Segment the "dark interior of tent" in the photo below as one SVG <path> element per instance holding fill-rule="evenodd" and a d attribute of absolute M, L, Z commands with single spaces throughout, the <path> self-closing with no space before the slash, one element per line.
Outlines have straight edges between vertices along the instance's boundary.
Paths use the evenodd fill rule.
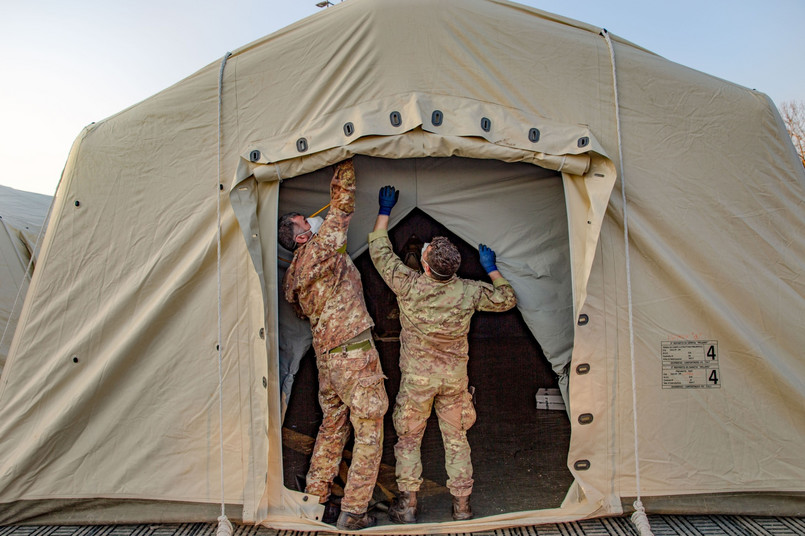
<path fill-rule="evenodd" d="M 468 432 L 475 480 L 471 503 L 476 518 L 510 512 L 558 508 L 574 480 L 566 465 L 570 436 L 570 424 L 565 410 L 537 408 L 536 395 L 540 388 L 557 388 L 557 378 L 538 343 L 516 308 L 504 313 L 475 312 L 469 335 L 469 377 L 478 419 Z M 399 355 L 400 320 L 395 296 L 383 281 L 366 251 L 353 260 L 362 277 L 367 308 L 375 322 L 374 337 L 385 375 L 390 408 L 385 417 L 383 456 L 374 498 L 370 506 L 382 512 L 396 493 L 394 446 L 397 439 L 391 417 L 400 382 Z M 317 371 L 312 348 L 303 358 L 296 375 L 283 426 L 283 467 L 286 488 L 302 491 L 313 445 L 322 416 L 317 399 Z M 419 254 L 423 243 L 435 236 L 446 236 L 458 247 L 462 260 L 457 274 L 461 277 L 490 282 L 479 263 L 478 250 L 421 210 L 415 209 L 388 231 L 395 251 L 409 266 L 419 268 Z M 418 522 L 451 522 L 451 496 L 445 484 L 447 478 L 441 436 L 434 411 L 428 422 L 421 449 L 424 481 L 419 493 Z M 351 443 L 349 439 L 333 493 L 340 496 L 350 459 Z M 381 512 L 377 517 L 379 524 L 389 523 L 387 516 Z"/>

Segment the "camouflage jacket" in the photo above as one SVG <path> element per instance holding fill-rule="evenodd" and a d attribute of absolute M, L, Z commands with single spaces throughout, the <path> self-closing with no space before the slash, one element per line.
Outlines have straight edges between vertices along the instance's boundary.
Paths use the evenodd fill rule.
<path fill-rule="evenodd" d="M 330 186 L 331 202 L 329 211 L 318 233 L 310 240 L 297 248 L 283 281 L 283 289 L 286 300 L 309 319 L 313 335 L 313 345 L 317 356 L 341 344 L 374 325 L 365 305 L 360 274 L 346 251 L 346 244 L 348 227 L 354 211 L 356 182 L 352 160 L 340 163 Z"/>
<path fill-rule="evenodd" d="M 517 305 L 513 289 L 505 278 L 495 280 L 494 285 L 478 281 L 466 280 L 455 276 L 444 282 L 438 281 L 405 265 L 394 253 L 386 230 L 378 230 L 369 235 L 370 255 L 377 270 L 397 297 L 400 311 L 401 335 L 400 367 L 402 372 L 433 377 L 455 378 L 467 375 L 468 347 L 468 335 L 471 317 L 476 310 L 500 312 L 508 310 Z"/>

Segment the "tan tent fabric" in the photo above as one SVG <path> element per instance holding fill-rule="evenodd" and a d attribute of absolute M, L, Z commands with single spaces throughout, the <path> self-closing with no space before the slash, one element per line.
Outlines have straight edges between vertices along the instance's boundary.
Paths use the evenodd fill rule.
<path fill-rule="evenodd" d="M 38 253 L 37 240 L 41 238 L 51 200 L 50 196 L 19 190 L 4 186 L 0 186 L 0 258 L 0 334 L 4 334 L 0 348 L 0 374 L 3 368 L 19 317 Z"/>
<path fill-rule="evenodd" d="M 469 240 L 495 243 L 504 275 L 517 284 L 523 306 L 541 310 L 521 270 L 539 274 L 546 269 L 536 226 L 503 234 L 522 211 L 539 207 L 533 188 L 545 186 L 554 199 L 565 198 L 552 220 L 566 217 L 568 275 L 558 302 L 573 310 L 557 332 L 568 347 L 571 439 L 567 462 L 575 480 L 561 508 L 510 513 L 464 522 L 376 528 L 366 533 L 463 532 L 620 513 L 636 490 L 632 384 L 636 386 L 641 496 L 659 508 L 689 494 L 697 511 L 721 511 L 739 494 L 750 504 L 784 504 L 779 510 L 802 514 L 792 499 L 805 495 L 805 469 L 798 456 L 805 437 L 805 332 L 800 328 L 805 314 L 805 175 L 774 107 L 764 95 L 677 65 L 614 36 L 622 146 L 618 144 L 610 53 L 597 28 L 500 0 L 348 0 L 234 52 L 223 68 L 219 143 L 219 61 L 141 103 L 84 130 L 71 151 L 36 271 L 0 383 L 0 523 L 61 517 L 55 505 L 78 504 L 61 518 L 102 522 L 118 514 L 130 521 L 173 520 L 177 510 L 212 521 L 220 498 L 217 321 L 217 203 L 221 201 L 224 494 L 230 517 L 296 530 L 324 530 L 315 501 L 282 485 L 282 385 L 292 371 L 281 361 L 276 223 L 280 208 L 306 200 L 301 209 L 319 209 L 327 195 L 319 186 L 328 166 L 354 154 L 359 166 L 358 212 L 350 243 L 357 254 L 376 209 L 376 188 L 391 176 L 404 187 L 399 218 L 416 204 Z M 635 371 L 632 379 L 623 210 L 628 209 Z M 687 350 L 705 356 L 712 345 L 718 365 L 700 359 L 684 370 Z M 537 315 L 529 327 L 538 335 L 546 325 Z"/>

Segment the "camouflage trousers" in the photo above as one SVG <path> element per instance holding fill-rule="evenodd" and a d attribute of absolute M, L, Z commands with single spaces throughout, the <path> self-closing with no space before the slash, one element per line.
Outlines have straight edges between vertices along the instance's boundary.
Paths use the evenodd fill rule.
<path fill-rule="evenodd" d="M 317 356 L 317 364 L 319 371 L 319 402 L 323 412 L 323 420 L 318 432 L 307 477 L 306 492 L 320 497 L 320 502 L 325 502 L 329 496 L 332 483 L 338 472 L 344 447 L 349 437 L 351 421 L 355 437 L 351 463 L 341 505 L 341 511 L 360 514 L 366 511 L 375 486 L 382 454 L 383 432 L 383 417 L 388 408 L 388 400 L 383 381 L 384 377 L 377 352 L 370 338 L 366 348 L 334 352 Z"/>
<path fill-rule="evenodd" d="M 403 373 L 392 419 L 399 439 L 394 448 L 396 460 L 396 477 L 399 491 L 418 491 L 423 480 L 420 447 L 432 406 L 436 409 L 445 451 L 445 466 L 448 477 L 447 486 L 455 497 L 471 495 L 473 485 L 471 456 L 466 432 L 475 422 L 476 414 L 468 388 L 468 376 L 452 379 L 429 377 Z"/>

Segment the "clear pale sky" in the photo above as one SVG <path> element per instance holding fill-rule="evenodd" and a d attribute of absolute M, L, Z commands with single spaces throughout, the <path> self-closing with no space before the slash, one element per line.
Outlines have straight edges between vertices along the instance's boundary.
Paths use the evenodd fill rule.
<path fill-rule="evenodd" d="M 319 11 L 313 0 L 139 0 L 130 3 L 105 0 L 0 0 L 0 48 L 3 52 L 0 80 L 0 157 L 0 184 L 23 190 L 53 195 L 73 141 L 87 124 L 104 119 L 164 89 L 241 46 Z M 677 0 L 673 2 L 611 0 L 526 0 L 521 3 L 604 28 L 670 60 L 767 94 L 778 104 L 787 100 L 805 101 L 805 0 Z"/>

